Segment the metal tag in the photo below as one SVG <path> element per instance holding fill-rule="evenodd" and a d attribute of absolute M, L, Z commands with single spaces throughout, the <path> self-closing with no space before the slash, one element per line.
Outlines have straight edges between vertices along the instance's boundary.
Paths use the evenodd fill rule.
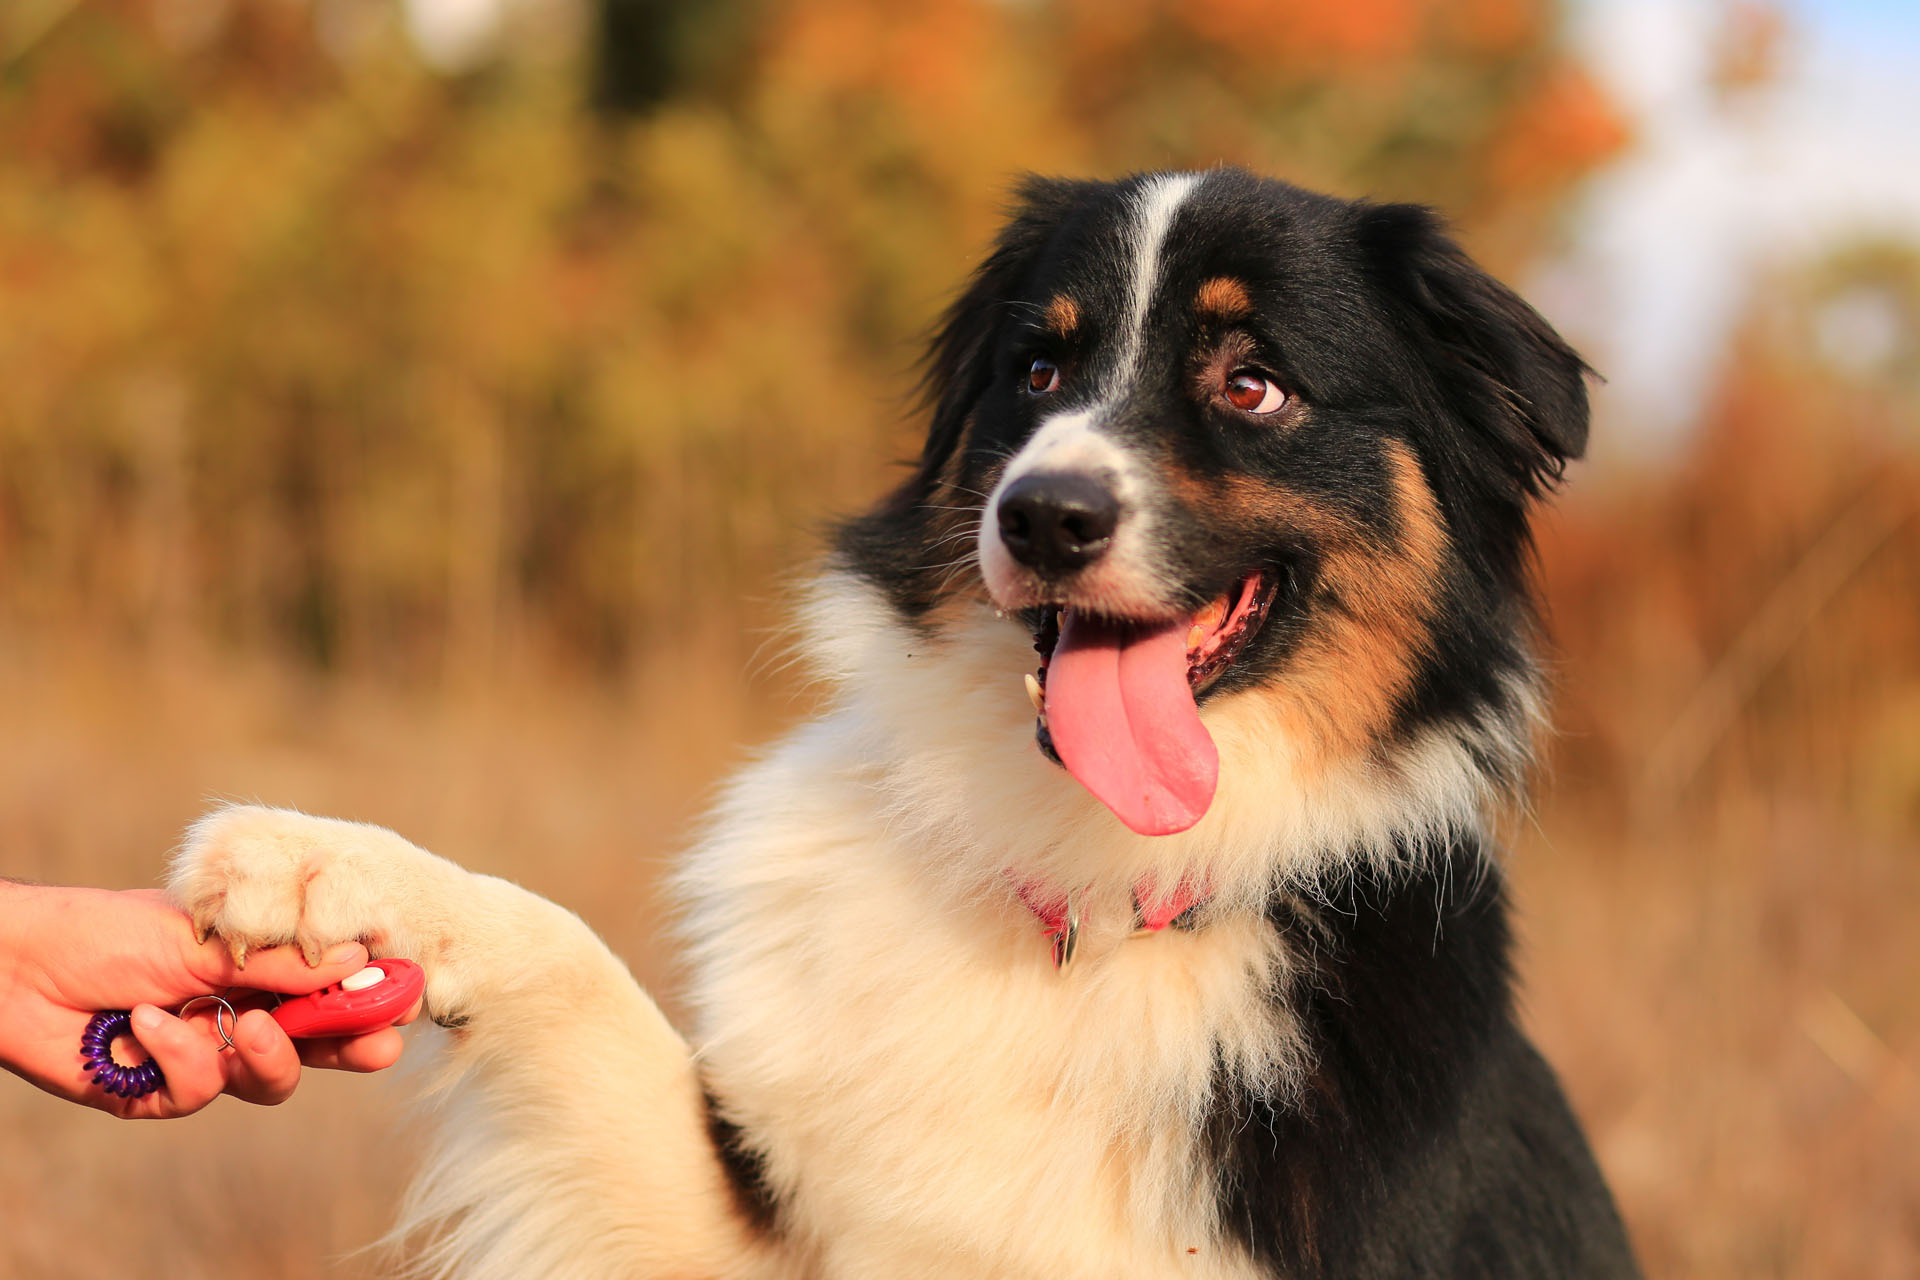
<path fill-rule="evenodd" d="M 1077 951 L 1080 928 L 1080 914 L 1071 892 L 1068 896 L 1065 919 L 1059 931 L 1053 934 L 1052 955 L 1056 970 L 1063 970 L 1073 959 Z"/>

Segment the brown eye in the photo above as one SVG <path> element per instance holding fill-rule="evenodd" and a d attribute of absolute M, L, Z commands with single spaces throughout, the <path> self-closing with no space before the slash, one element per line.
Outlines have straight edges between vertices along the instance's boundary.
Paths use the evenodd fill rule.
<path fill-rule="evenodd" d="M 1243 370 L 1233 374 L 1227 379 L 1224 389 L 1225 398 L 1237 409 L 1254 415 L 1267 415 L 1275 412 L 1287 404 L 1287 394 L 1272 381 L 1258 374 Z"/>
<path fill-rule="evenodd" d="M 1029 390 L 1036 395 L 1050 393 L 1059 389 L 1061 379 L 1059 368 L 1055 363 L 1041 356 L 1033 361 L 1028 374 Z"/>

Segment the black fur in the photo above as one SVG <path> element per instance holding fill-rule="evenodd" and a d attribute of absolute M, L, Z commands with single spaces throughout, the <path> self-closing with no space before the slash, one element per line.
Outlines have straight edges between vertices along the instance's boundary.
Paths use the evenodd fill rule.
<path fill-rule="evenodd" d="M 750 1145 L 743 1129 L 726 1116 L 720 1102 L 709 1089 L 703 1092 L 708 1137 L 718 1155 L 735 1208 L 743 1220 L 756 1232 L 769 1233 L 776 1229 L 779 1215 L 779 1202 L 768 1181 L 761 1153 Z"/>
<path fill-rule="evenodd" d="M 943 504 L 935 500 L 941 471 L 957 451 L 973 407 L 992 385 L 1001 327 L 1016 305 L 1034 263 L 1080 203 L 1104 184 L 1071 182 L 1030 177 L 1017 189 L 1017 202 L 992 251 L 961 296 L 949 307 L 926 355 L 924 384 L 933 411 L 926 441 L 912 476 L 870 513 L 842 524 L 835 539 L 838 554 L 872 580 L 885 584 L 891 601 L 904 619 L 917 623 L 936 602 L 946 584 L 938 545 Z"/>
<path fill-rule="evenodd" d="M 1362 867 L 1315 886 L 1313 896 L 1276 897 L 1268 912 L 1300 969 L 1283 997 L 1305 1030 L 1313 1062 L 1301 1097 L 1278 1099 L 1251 1097 L 1224 1072 L 1210 1134 L 1225 1224 L 1253 1255 L 1282 1276 L 1335 1280 L 1514 1277 L 1584 1280 L 1632 1276 L 1636 1269 L 1612 1201 L 1550 1070 L 1517 1028 L 1511 1008 L 1505 894 L 1485 850 L 1453 847 L 1408 854 L 1403 867 L 1386 873 Z"/>

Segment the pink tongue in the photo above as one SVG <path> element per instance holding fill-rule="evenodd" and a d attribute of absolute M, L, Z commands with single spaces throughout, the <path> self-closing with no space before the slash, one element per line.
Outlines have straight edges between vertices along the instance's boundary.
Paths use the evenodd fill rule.
<path fill-rule="evenodd" d="M 1216 747 L 1200 720 L 1187 678 L 1187 619 L 1155 629 L 1124 628 L 1066 609 L 1061 616 L 1059 640 L 1048 665 L 1045 690 L 1047 722 L 1054 747 L 1068 771 L 1134 831 L 1147 835 L 1167 835 L 1188 829 L 1206 813 L 1217 787 L 1218 763 Z"/>

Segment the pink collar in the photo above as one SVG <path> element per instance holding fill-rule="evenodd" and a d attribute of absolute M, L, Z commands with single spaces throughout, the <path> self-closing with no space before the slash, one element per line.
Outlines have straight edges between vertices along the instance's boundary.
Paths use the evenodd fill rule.
<path fill-rule="evenodd" d="M 1170 926 L 1183 930 L 1193 928 L 1195 915 L 1211 894 L 1204 882 L 1197 886 L 1190 878 L 1182 878 L 1169 895 L 1160 896 L 1155 876 L 1149 873 L 1135 882 L 1132 892 L 1134 935 L 1158 932 Z M 1072 891 L 1050 894 L 1037 881 L 1020 879 L 1007 873 L 1022 904 L 1041 922 L 1044 934 L 1050 939 L 1055 969 L 1062 969 L 1072 960 L 1076 952 L 1082 917 L 1077 897 Z"/>

